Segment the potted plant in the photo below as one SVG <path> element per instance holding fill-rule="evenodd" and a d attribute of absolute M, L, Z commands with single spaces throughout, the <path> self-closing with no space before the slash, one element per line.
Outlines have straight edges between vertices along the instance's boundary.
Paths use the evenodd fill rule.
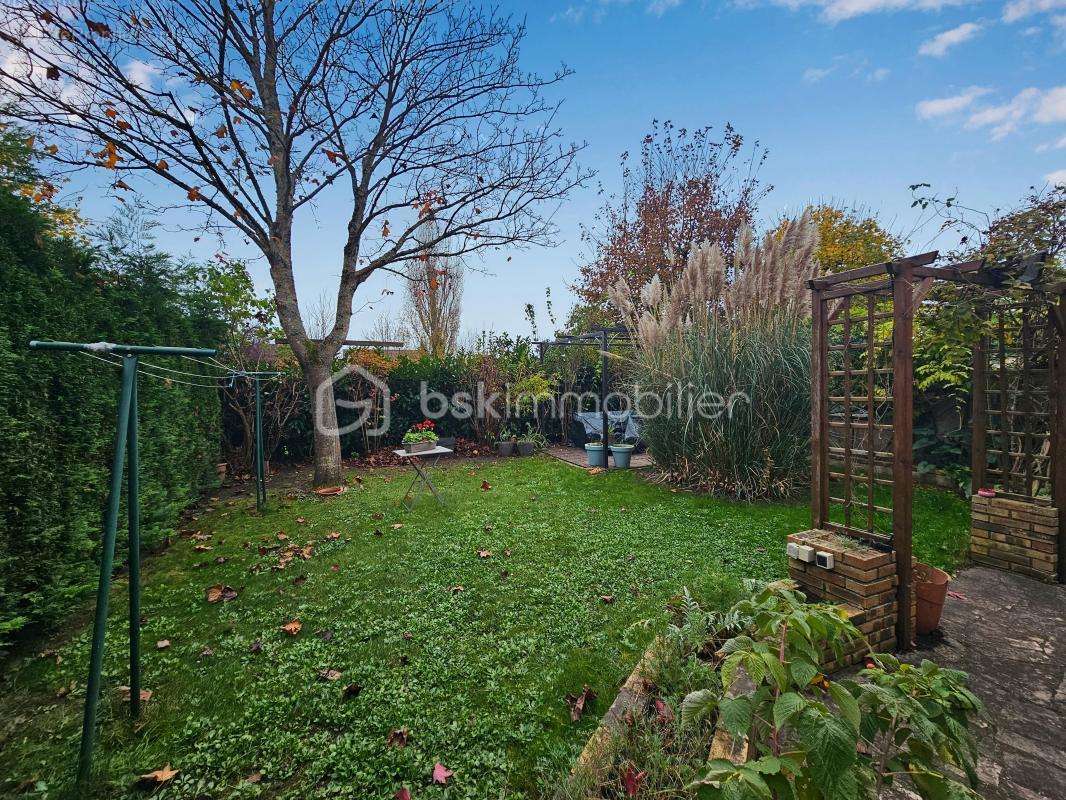
<path fill-rule="evenodd" d="M 500 438 L 497 445 L 497 451 L 500 456 L 510 456 L 514 454 L 516 446 L 516 436 L 506 427 L 501 430 Z"/>
<path fill-rule="evenodd" d="M 630 461 L 634 448 L 634 444 L 623 441 L 613 442 L 609 445 L 615 468 L 628 469 L 630 466 Z"/>
<path fill-rule="evenodd" d="M 913 579 L 916 601 L 915 629 L 918 634 L 925 635 L 933 632 L 939 625 L 950 579 L 948 573 L 930 565 L 918 562 L 913 569 Z"/>
<path fill-rule="evenodd" d="M 596 438 L 585 444 L 585 448 L 587 455 L 588 467 L 606 467 L 606 457 L 605 448 L 601 438 Z"/>
<path fill-rule="evenodd" d="M 536 451 L 543 448 L 546 444 L 546 440 L 539 432 L 534 430 L 531 425 L 527 425 L 526 433 L 518 439 L 517 444 L 518 454 L 522 456 L 531 456 Z"/>
<path fill-rule="evenodd" d="M 402 442 L 407 453 L 425 452 L 434 449 L 437 445 L 438 437 L 434 430 L 434 423 L 428 419 L 422 422 L 412 425 L 404 435 Z"/>

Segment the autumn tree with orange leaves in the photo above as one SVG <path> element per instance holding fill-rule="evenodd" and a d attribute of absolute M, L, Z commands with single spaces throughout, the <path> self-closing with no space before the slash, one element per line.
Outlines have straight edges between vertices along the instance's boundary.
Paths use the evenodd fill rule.
<path fill-rule="evenodd" d="M 273 279 L 278 316 L 315 401 L 315 485 L 338 484 L 343 478 L 331 376 L 334 360 L 349 330 L 355 293 L 377 272 L 407 275 L 406 264 L 429 248 L 446 258 L 509 245 L 548 244 L 555 234 L 550 211 L 589 176 L 575 164 L 581 146 L 565 142 L 554 122 L 556 106 L 543 95 L 568 75 L 567 69 L 542 77 L 520 70 L 518 59 L 524 28 L 491 9 L 442 0 L 256 0 L 158 0 L 61 3 L 53 0 L 0 0 L 0 33 L 8 53 L 0 63 L 0 83 L 10 105 L 9 114 L 35 132 L 39 149 L 60 171 L 93 168 L 107 171 L 112 193 L 140 192 L 151 185 L 170 188 L 162 212 L 181 206 L 203 213 L 198 223 L 209 230 L 236 232 L 264 256 Z M 331 270 L 339 275 L 334 322 L 323 340 L 310 338 L 300 311 L 293 272 L 302 259 L 293 247 L 294 223 L 325 202 L 347 214 L 346 234 Z M 427 218 L 436 223 L 432 242 L 414 235 Z"/>
<path fill-rule="evenodd" d="M 607 291 L 621 280 L 637 292 L 657 275 L 669 286 L 684 267 L 690 247 L 706 242 L 719 244 L 730 260 L 739 229 L 752 223 L 759 204 L 771 187 L 762 185 L 757 174 L 768 153 L 757 141 L 747 148 L 741 135 L 728 123 L 717 134 L 711 126 L 690 130 L 654 120 L 651 131 L 642 141 L 638 165 L 632 165 L 629 152 L 621 155 L 622 189 L 618 195 L 606 197 L 593 225 L 585 229 L 583 237 L 591 252 L 574 288 L 583 302 L 594 308 L 609 309 Z"/>

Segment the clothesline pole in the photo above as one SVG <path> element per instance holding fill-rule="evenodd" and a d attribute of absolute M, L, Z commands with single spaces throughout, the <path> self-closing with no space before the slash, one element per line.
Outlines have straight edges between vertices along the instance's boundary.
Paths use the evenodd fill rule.
<path fill-rule="evenodd" d="M 138 355 L 171 355 L 214 356 L 215 349 L 127 345 L 104 342 L 86 343 L 31 341 L 28 347 L 37 350 L 113 355 L 120 356 L 122 369 L 109 493 L 104 516 L 101 559 L 77 773 L 77 783 L 83 790 L 89 779 L 96 734 L 96 721 L 102 675 L 107 615 L 123 479 L 127 477 L 129 544 L 129 610 L 130 716 L 136 720 L 140 713 L 140 537 L 139 514 L 139 464 L 137 388 Z M 124 475 L 124 466 L 128 466 L 128 474 Z"/>

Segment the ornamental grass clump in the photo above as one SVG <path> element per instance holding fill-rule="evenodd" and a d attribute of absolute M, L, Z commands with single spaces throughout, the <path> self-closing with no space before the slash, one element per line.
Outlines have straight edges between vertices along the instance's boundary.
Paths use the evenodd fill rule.
<path fill-rule="evenodd" d="M 785 497 L 805 482 L 809 471 L 810 399 L 810 338 L 808 280 L 816 275 L 817 227 L 808 210 L 797 219 L 784 222 L 757 244 L 750 227 L 741 231 L 731 265 L 727 263 L 719 245 L 694 245 L 675 285 L 667 287 L 656 278 L 638 291 L 620 281 L 610 295 L 636 343 L 633 376 L 637 410 L 645 420 L 644 437 L 657 463 L 676 481 L 742 499 Z"/>

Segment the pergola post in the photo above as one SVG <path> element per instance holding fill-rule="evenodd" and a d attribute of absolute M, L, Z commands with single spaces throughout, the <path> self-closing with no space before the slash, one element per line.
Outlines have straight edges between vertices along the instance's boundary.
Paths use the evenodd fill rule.
<path fill-rule="evenodd" d="M 821 288 L 812 288 L 812 338 L 811 405 L 812 527 L 816 529 L 824 528 L 828 518 L 828 445 L 827 428 L 828 414 L 827 391 L 827 309 Z"/>
<path fill-rule="evenodd" d="M 1053 501 L 1058 511 L 1057 566 L 1057 578 L 1060 583 L 1066 583 L 1066 422 L 1064 418 L 1066 385 L 1066 293 L 1060 293 L 1056 301 L 1052 299 L 1049 311 L 1053 321 L 1052 327 L 1058 338 L 1052 353 L 1050 398 L 1051 402 L 1051 431 L 1052 435 L 1051 470 Z"/>
<path fill-rule="evenodd" d="M 906 260 L 891 265 L 893 302 L 892 369 L 893 381 L 893 461 L 892 510 L 893 546 L 896 558 L 897 586 L 897 646 L 902 650 L 911 649 L 913 642 L 912 606 L 913 600 L 912 574 L 913 430 L 913 341 L 914 295 L 913 265 Z"/>
<path fill-rule="evenodd" d="M 972 375 L 971 469 L 971 494 L 976 495 L 978 491 L 986 486 L 987 454 L 987 409 L 986 376 L 988 337 L 982 332 L 974 348 Z M 978 314 L 982 324 L 986 318 L 986 313 L 983 308 Z"/>

